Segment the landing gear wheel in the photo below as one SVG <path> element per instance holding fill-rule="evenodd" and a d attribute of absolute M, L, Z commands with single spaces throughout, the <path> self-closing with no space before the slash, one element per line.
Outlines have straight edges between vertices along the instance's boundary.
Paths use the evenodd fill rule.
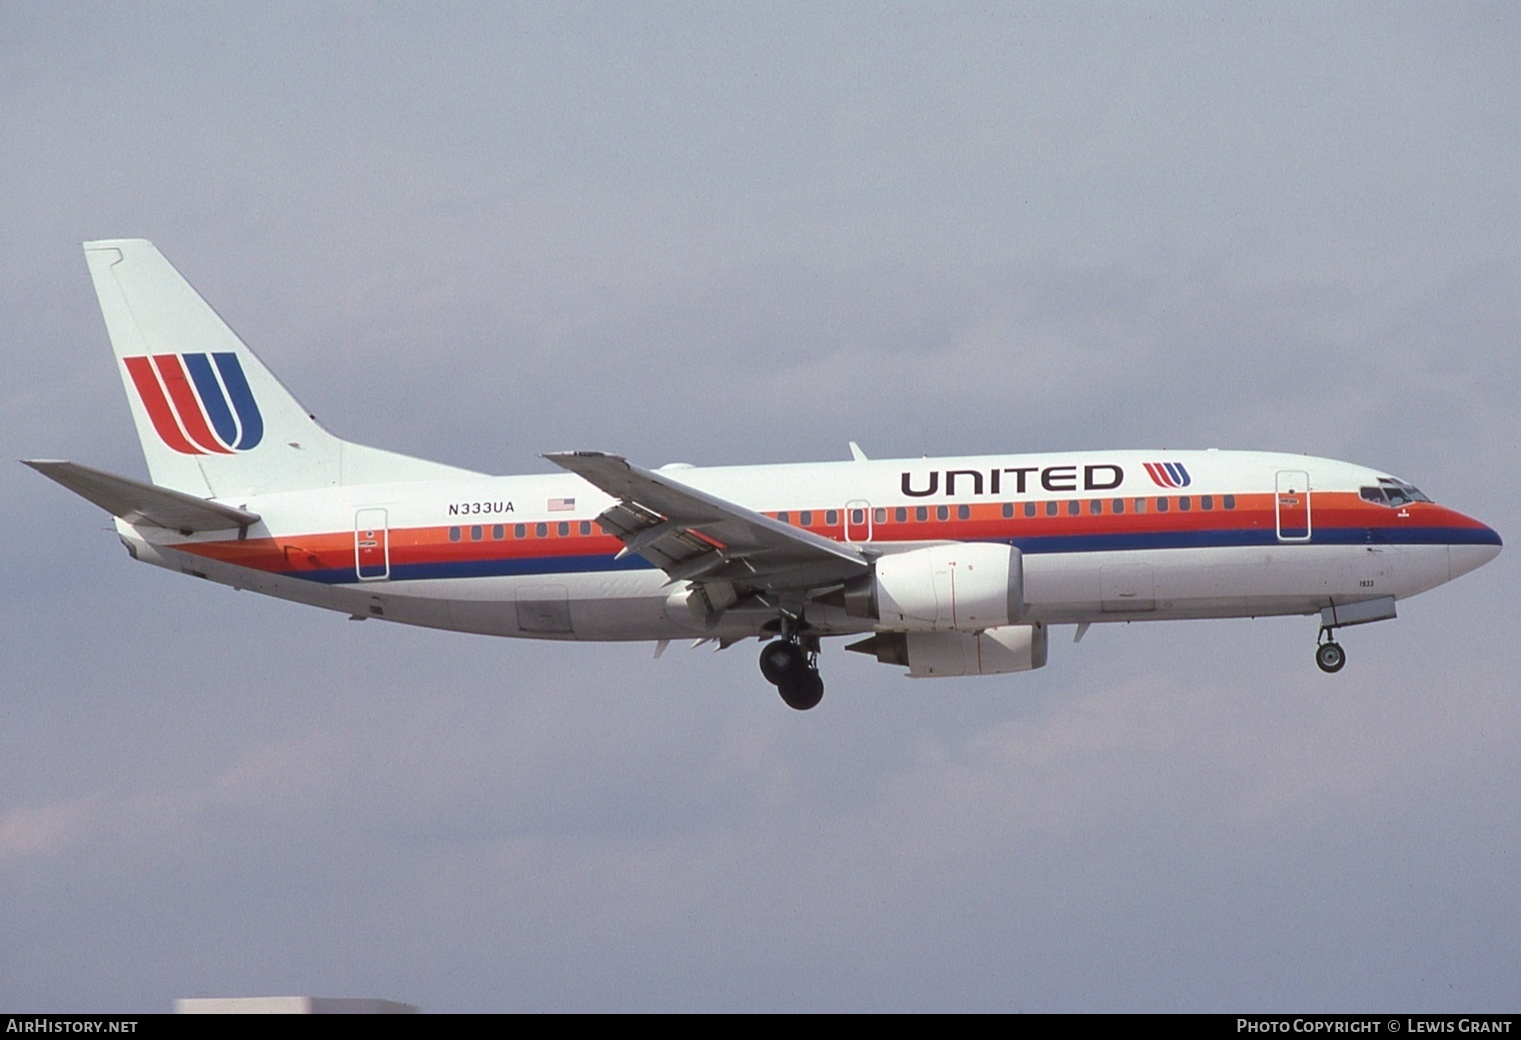
<path fill-rule="evenodd" d="M 820 703 L 824 690 L 824 684 L 818 672 L 811 668 L 806 668 L 798 675 L 788 678 L 778 685 L 778 690 L 785 703 L 794 710 L 803 711 L 812 709 Z"/>
<path fill-rule="evenodd" d="M 1318 645 L 1316 652 L 1316 663 L 1321 670 L 1327 673 L 1335 673 L 1342 669 L 1346 661 L 1346 656 L 1342 647 L 1334 641 L 1328 641 Z"/>
<path fill-rule="evenodd" d="M 804 652 L 798 644 L 786 639 L 778 639 L 766 644 L 762 649 L 759 661 L 761 671 L 766 680 L 774 685 L 781 686 L 792 681 L 795 677 L 808 670 Z"/>

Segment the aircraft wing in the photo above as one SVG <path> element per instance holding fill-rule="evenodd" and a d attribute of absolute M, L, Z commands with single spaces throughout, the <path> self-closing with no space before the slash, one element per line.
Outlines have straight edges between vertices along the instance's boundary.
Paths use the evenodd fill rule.
<path fill-rule="evenodd" d="M 691 487 L 667 475 L 643 469 L 621 457 L 598 452 L 564 452 L 544 455 L 546 459 L 576 474 L 619 501 L 596 519 L 601 527 L 624 542 L 624 552 L 639 553 L 666 573 L 672 583 L 685 580 L 706 584 L 726 584 L 755 591 L 805 591 L 835 585 L 869 570 L 871 559 L 853 547 L 779 521 Z"/>
<path fill-rule="evenodd" d="M 21 460 L 25 464 L 96 505 L 130 523 L 147 523 L 186 534 L 198 531 L 245 529 L 261 520 L 257 514 L 181 492 L 115 475 L 68 461 L 38 460 Z"/>

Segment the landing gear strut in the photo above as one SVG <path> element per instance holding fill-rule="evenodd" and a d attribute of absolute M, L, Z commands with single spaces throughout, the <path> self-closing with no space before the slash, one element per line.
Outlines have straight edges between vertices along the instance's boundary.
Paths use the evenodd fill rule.
<path fill-rule="evenodd" d="M 782 637 L 762 646 L 759 662 L 761 671 L 767 681 L 776 686 L 781 697 L 788 706 L 799 711 L 809 710 L 820 703 L 825 687 L 816 666 L 817 644 L 816 637 L 811 640 L 813 646 L 806 646 L 807 637 L 800 637 L 794 629 L 783 633 Z"/>
<path fill-rule="evenodd" d="M 1335 673 L 1341 670 L 1346 662 L 1346 654 L 1342 647 L 1332 639 L 1333 630 L 1329 627 L 1322 627 L 1315 655 L 1317 665 L 1324 673 Z"/>

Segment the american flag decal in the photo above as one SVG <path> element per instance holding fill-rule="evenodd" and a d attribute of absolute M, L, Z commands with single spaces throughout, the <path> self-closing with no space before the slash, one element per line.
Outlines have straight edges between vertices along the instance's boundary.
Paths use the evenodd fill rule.
<path fill-rule="evenodd" d="M 570 511 L 575 509 L 575 498 L 552 498 L 548 500 L 547 509 L 552 512 L 559 511 Z"/>

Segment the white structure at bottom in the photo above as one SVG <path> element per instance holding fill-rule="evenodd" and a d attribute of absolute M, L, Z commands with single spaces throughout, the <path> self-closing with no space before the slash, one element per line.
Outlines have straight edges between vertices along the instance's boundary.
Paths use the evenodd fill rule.
<path fill-rule="evenodd" d="M 304 996 L 270 996 L 262 997 L 183 998 L 175 1000 L 175 1012 L 179 1014 L 415 1014 L 420 1011 L 416 1006 L 388 1000 L 361 998 L 339 998 Z"/>

